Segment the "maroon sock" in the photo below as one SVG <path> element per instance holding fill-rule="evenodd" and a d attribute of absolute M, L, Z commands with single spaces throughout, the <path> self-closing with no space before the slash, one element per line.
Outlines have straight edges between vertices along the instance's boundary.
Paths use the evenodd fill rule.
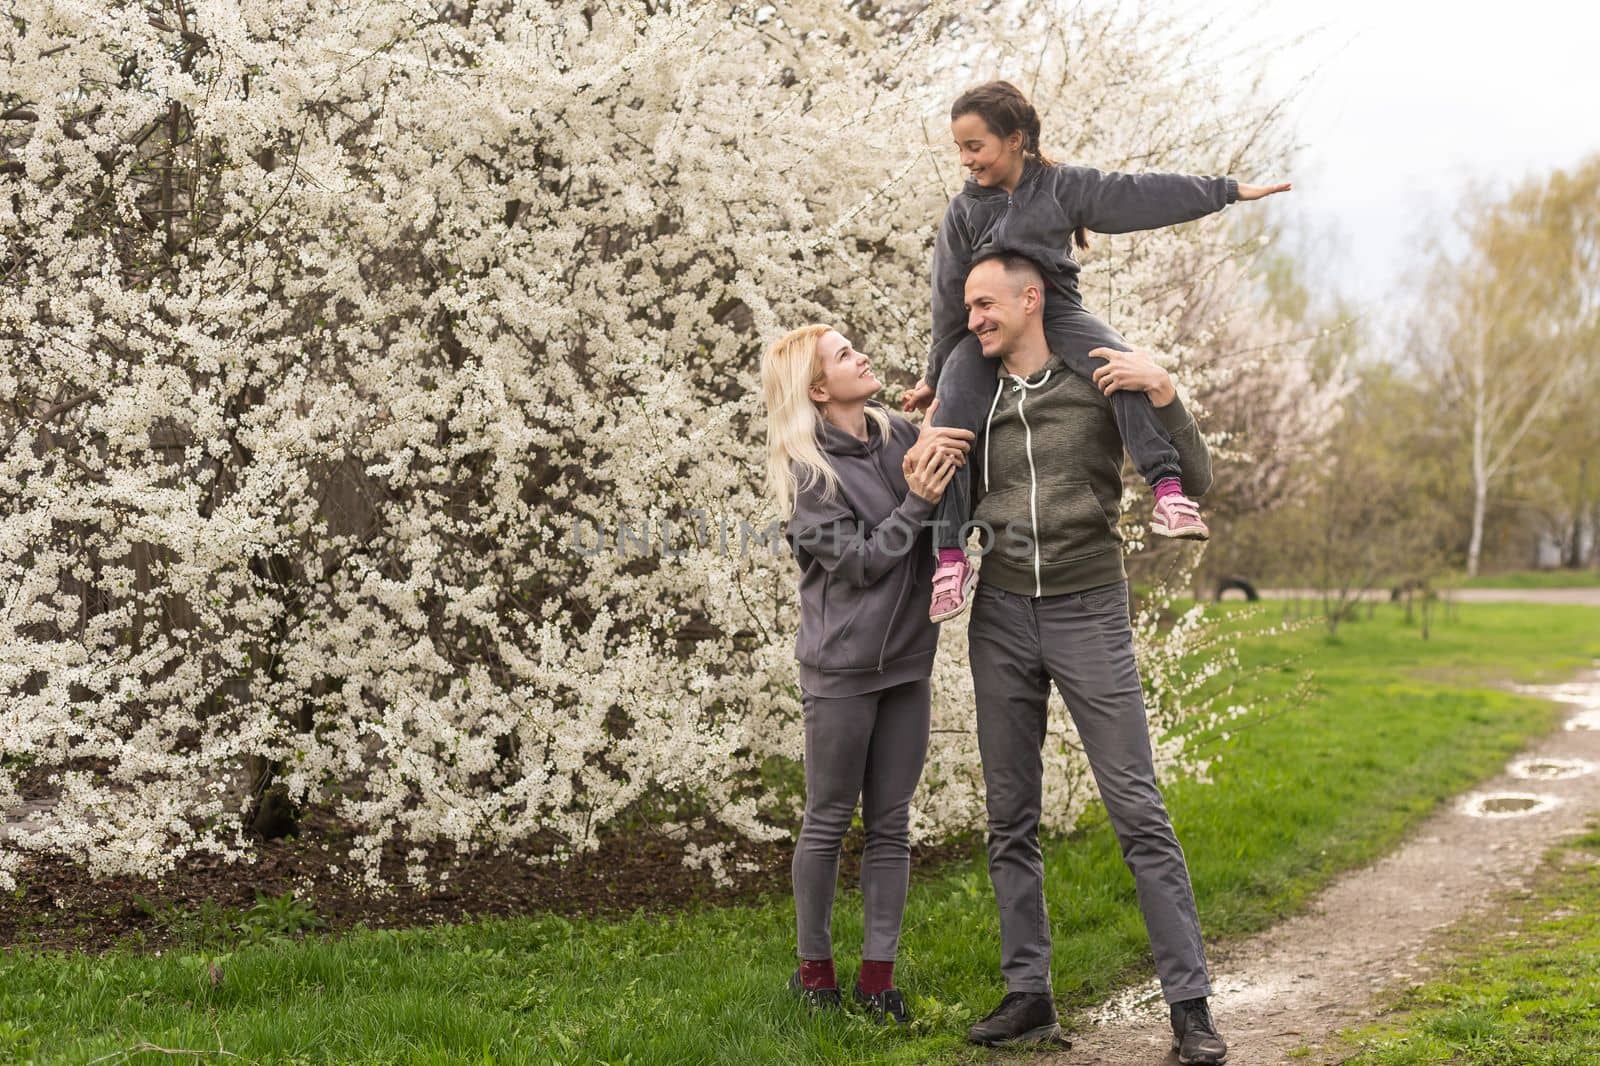
<path fill-rule="evenodd" d="M 948 563 L 959 562 L 963 560 L 965 556 L 965 550 L 959 547 L 955 548 L 943 548 L 939 549 L 938 558 L 941 565 Z"/>
<path fill-rule="evenodd" d="M 800 968 L 801 982 L 803 987 L 808 990 L 830 989 L 838 987 L 832 958 L 824 960 L 802 960 Z"/>
<path fill-rule="evenodd" d="M 1158 501 L 1172 495 L 1182 495 L 1181 481 L 1175 477 L 1167 477 L 1159 480 L 1153 488 L 1155 497 Z"/>
<path fill-rule="evenodd" d="M 865 995 L 875 995 L 893 987 L 893 975 L 894 961 L 863 960 L 857 985 Z"/>

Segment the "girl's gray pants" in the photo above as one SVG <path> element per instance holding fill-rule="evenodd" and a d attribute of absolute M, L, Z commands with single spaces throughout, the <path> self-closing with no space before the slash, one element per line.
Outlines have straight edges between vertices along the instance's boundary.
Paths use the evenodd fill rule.
<path fill-rule="evenodd" d="M 1170 1003 L 1211 994 L 1196 905 L 1184 856 L 1156 783 L 1146 715 L 1133 648 L 1126 580 L 1078 592 L 1039 597 L 1016 594 L 979 582 L 969 624 L 969 656 L 975 684 L 977 727 L 986 790 L 989 868 L 999 908 L 1002 970 L 1009 991 L 1051 991 L 1051 942 L 1038 831 L 1042 800 L 1042 748 L 1046 738 L 1048 689 L 1053 681 L 1067 705 L 1133 879 L 1165 999 Z M 1071 886 L 1060 886 L 1070 905 Z"/>
<path fill-rule="evenodd" d="M 895 957 L 909 883 L 909 805 L 922 771 L 928 745 L 931 691 L 928 678 L 857 696 L 828 698 L 803 693 L 806 808 L 792 863 L 799 957 L 815 961 L 832 958 L 831 921 L 841 843 L 860 797 L 865 829 L 865 845 L 861 866 L 864 919 L 863 959 L 891 962 Z"/>

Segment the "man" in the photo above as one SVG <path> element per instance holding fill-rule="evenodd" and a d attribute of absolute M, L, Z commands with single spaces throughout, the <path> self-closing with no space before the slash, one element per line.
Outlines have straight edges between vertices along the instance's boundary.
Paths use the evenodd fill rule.
<path fill-rule="evenodd" d="M 1122 445 L 1106 393 L 1127 388 L 1147 390 L 1179 453 L 1184 493 L 1199 497 L 1210 487 L 1210 453 L 1165 372 L 1141 353 L 1095 352 L 1107 361 L 1092 384 L 1048 351 L 1042 324 L 1044 282 L 1028 259 L 1004 254 L 977 260 L 965 283 L 970 328 L 996 366 L 997 387 L 984 441 L 974 444 L 974 519 L 982 530 L 1027 530 L 1029 535 L 997 538 L 984 558 L 969 625 L 969 657 L 975 683 L 978 733 L 986 788 L 989 867 L 1000 913 L 1003 973 L 1008 992 L 995 1010 L 971 1028 L 968 1039 L 989 1046 L 1056 1040 L 1060 1034 L 1051 991 L 1051 946 L 1038 833 L 1048 688 L 1053 680 L 1069 708 L 1125 858 L 1131 870 L 1173 1027 L 1173 1045 L 1185 1065 L 1223 1063 L 1228 1049 L 1214 1028 L 1206 1003 L 1211 989 L 1187 866 L 1158 789 L 1133 646 L 1120 532 Z"/>

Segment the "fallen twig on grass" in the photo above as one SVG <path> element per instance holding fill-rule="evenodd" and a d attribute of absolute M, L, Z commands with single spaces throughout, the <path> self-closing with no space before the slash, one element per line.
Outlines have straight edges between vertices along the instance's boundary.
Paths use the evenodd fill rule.
<path fill-rule="evenodd" d="M 165 1048 L 143 1040 L 129 1049 L 123 1049 L 90 1061 L 86 1066 L 92 1066 L 115 1059 L 124 1060 L 140 1053 L 153 1053 L 174 1056 L 193 1056 L 197 1057 L 215 1055 L 243 1060 L 242 1056 L 222 1049 L 219 1036 L 219 1045 L 216 1050 L 200 1049 L 177 1049 Z"/>

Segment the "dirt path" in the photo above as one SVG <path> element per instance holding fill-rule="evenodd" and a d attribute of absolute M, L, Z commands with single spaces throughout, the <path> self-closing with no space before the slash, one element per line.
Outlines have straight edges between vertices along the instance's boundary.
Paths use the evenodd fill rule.
<path fill-rule="evenodd" d="M 1326 889 L 1307 912 L 1213 957 L 1213 1013 L 1231 1046 L 1230 1065 L 1338 1062 L 1337 1052 L 1291 1057 L 1293 1049 L 1319 1045 L 1335 1032 L 1370 1019 L 1376 994 L 1392 984 L 1417 982 L 1429 972 L 1417 957 L 1436 931 L 1486 903 L 1497 890 L 1520 885 L 1555 840 L 1579 832 L 1600 813 L 1600 671 L 1574 684 L 1525 690 L 1556 699 L 1571 708 L 1562 728 L 1531 746 L 1497 778 L 1435 813 L 1396 851 L 1370 867 L 1350 873 Z M 1177 1063 L 1159 990 L 1153 981 L 1102 1006 L 1081 1022 L 1070 1051 L 1041 1057 L 1040 1063 L 1123 1065 Z"/>
<path fill-rule="evenodd" d="M 1509 589 L 1477 588 L 1455 590 L 1451 594 L 1459 603 L 1527 603 L 1561 605 L 1600 606 L 1600 587 L 1585 587 L 1583 588 Z"/>

